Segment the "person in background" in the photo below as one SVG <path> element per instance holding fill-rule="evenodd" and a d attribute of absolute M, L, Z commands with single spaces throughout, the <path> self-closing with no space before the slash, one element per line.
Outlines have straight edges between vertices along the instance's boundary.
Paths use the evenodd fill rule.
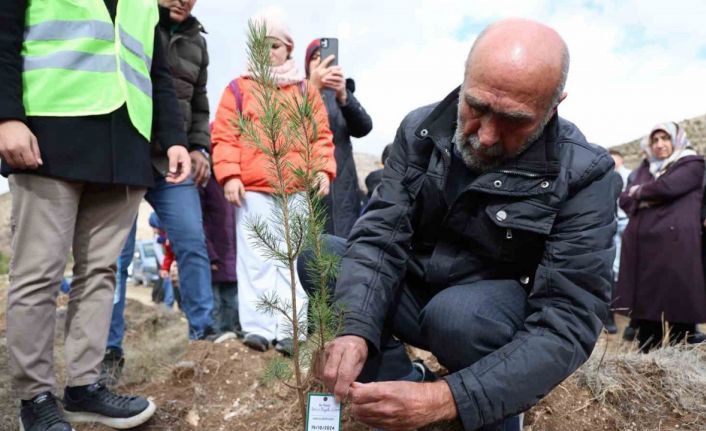
<path fill-rule="evenodd" d="M 627 224 L 628 218 L 624 211 L 618 205 L 617 210 L 617 221 L 618 223 L 616 233 L 613 240 L 616 250 L 616 255 L 613 264 L 613 277 L 615 283 L 618 279 L 620 257 L 621 241 L 623 233 Z M 615 164 L 614 168 L 615 174 L 616 184 L 621 191 L 624 191 L 628 181 L 628 177 L 631 171 L 625 167 L 622 154 L 617 150 L 613 149 L 609 149 L 609 153 L 613 159 Z M 618 333 L 614 318 L 612 311 L 608 316 L 605 326 L 606 331 L 610 334 Z"/>
<path fill-rule="evenodd" d="M 392 144 L 387 144 L 384 149 L 381 156 L 381 163 L 383 168 L 373 171 L 368 174 L 365 179 L 365 183 L 367 190 L 367 198 L 370 199 L 375 189 L 382 180 L 383 173 L 385 164 L 388 158 L 392 148 Z"/>
<path fill-rule="evenodd" d="M 213 310 L 214 327 L 218 333 L 232 332 L 239 333 L 241 329 L 238 314 L 238 296 L 236 270 L 236 248 L 235 209 L 225 198 L 222 188 L 212 175 L 205 186 L 199 188 L 202 208 L 207 248 L 211 264 L 214 305 Z"/>
<path fill-rule="evenodd" d="M 654 126 L 640 144 L 647 155 L 620 197 L 620 205 L 629 218 L 623 237 L 621 253 L 620 273 L 615 294 L 615 308 L 626 311 L 635 323 L 641 351 L 646 352 L 661 345 L 663 341 L 672 342 L 699 342 L 703 340 L 695 336 L 696 323 L 706 321 L 706 290 L 701 259 L 701 233 L 702 229 L 701 210 L 703 196 L 704 160 L 691 147 L 685 131 L 676 123 L 668 122 Z M 662 331 L 665 323 L 669 325 L 669 337 Z"/>
<path fill-rule="evenodd" d="M 337 170 L 336 178 L 331 187 L 331 191 L 324 201 L 327 207 L 328 215 L 325 228 L 326 233 L 342 237 L 347 237 L 361 210 L 361 205 L 358 180 L 352 146 L 351 137 L 361 138 L 367 135 L 373 127 L 371 118 L 354 95 L 355 83 L 351 78 L 346 78 L 341 65 L 331 66 L 334 55 L 321 59 L 320 39 L 315 39 L 307 47 L 305 57 L 305 66 L 306 76 L 310 85 L 320 92 L 328 114 L 329 126 L 333 132 L 334 152 Z"/>
<path fill-rule="evenodd" d="M 146 189 L 154 184 L 149 155 L 149 141 L 156 135 L 168 160 L 164 180 L 174 185 L 186 179 L 191 166 L 172 81 L 156 27 L 159 19 L 155 0 L 77 2 L 72 0 L 35 1 L 6 0 L 0 9 L 0 148 L 2 175 L 8 176 L 12 196 L 13 248 L 8 295 L 6 338 L 13 395 L 19 402 L 20 429 L 27 431 L 72 431 L 71 422 L 98 422 L 117 429 L 133 428 L 147 421 L 156 412 L 154 403 L 142 397 L 118 396 L 99 382 L 100 364 L 104 354 L 115 287 L 116 262 Z M 63 392 L 63 409 L 59 409 L 55 395 L 54 352 L 57 287 L 61 281 L 70 250 L 75 258 L 65 326 L 66 386 Z"/>
<path fill-rule="evenodd" d="M 271 215 L 275 208 L 272 183 L 274 179 L 269 169 L 270 160 L 255 144 L 249 141 L 233 123 L 241 114 L 254 122 L 260 121 L 262 111 L 257 99 L 256 84 L 249 69 L 226 87 L 221 97 L 212 130 L 214 172 L 219 183 L 223 185 L 225 198 L 237 207 L 235 224 L 237 243 L 236 269 L 238 280 L 238 303 L 240 323 L 244 334 L 244 343 L 251 348 L 262 351 L 268 350 L 274 339 L 276 348 L 285 354 L 292 349 L 293 342 L 285 316 L 257 311 L 261 295 L 275 295 L 279 298 L 291 298 L 289 272 L 276 261 L 266 257 L 249 237 L 248 220 L 258 217 L 264 221 L 272 221 Z M 262 12 L 250 20 L 257 25 L 265 24 L 270 47 L 270 61 L 271 71 L 277 84 L 277 97 L 293 100 L 302 97 L 306 87 L 291 55 L 294 45 L 290 31 L 281 16 Z M 323 170 L 316 174 L 320 195 L 327 195 L 336 173 L 332 136 L 329 127 L 325 107 L 318 91 L 309 86 L 306 96 L 312 101 L 319 140 L 314 143 L 323 163 Z M 297 278 L 297 303 L 301 310 L 307 310 L 307 297 Z M 303 162 L 301 148 L 295 148 L 287 157 L 295 167 Z M 296 194 L 294 199 L 303 199 L 303 194 Z"/>
<path fill-rule="evenodd" d="M 211 315 L 212 309 L 211 275 L 202 222 L 198 192 L 195 186 L 207 180 L 210 174 L 210 140 L 208 120 L 209 112 L 206 90 L 207 78 L 208 54 L 201 24 L 190 12 L 197 0 L 160 0 L 159 36 L 165 50 L 183 121 L 178 126 L 178 130 L 187 132 L 189 154 L 194 173 L 185 181 L 177 185 L 166 181 L 166 159 L 157 139 L 152 141 L 151 154 L 153 184 L 147 191 L 145 198 L 157 214 L 170 239 L 180 268 L 182 308 L 189 323 L 189 339 L 205 339 L 214 334 Z M 113 360 L 124 362 L 122 344 L 124 333 L 124 315 L 127 269 L 133 259 L 136 229 L 132 229 L 119 258 L 118 292 L 120 296 L 113 306 L 110 336 L 108 340 L 104 368 L 113 367 Z"/>

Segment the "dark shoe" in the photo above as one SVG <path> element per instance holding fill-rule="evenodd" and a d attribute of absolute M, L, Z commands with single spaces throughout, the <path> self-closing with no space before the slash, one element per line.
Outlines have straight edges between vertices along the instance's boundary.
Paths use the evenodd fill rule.
<path fill-rule="evenodd" d="M 420 378 L 419 378 L 418 382 L 433 382 L 439 380 L 438 376 L 427 367 L 421 359 L 417 359 L 412 362 L 413 367 L 417 372 Z"/>
<path fill-rule="evenodd" d="M 705 343 L 706 341 L 706 334 L 702 333 L 697 330 L 693 334 L 689 334 L 687 337 L 687 343 L 690 344 L 696 344 Z"/>
<path fill-rule="evenodd" d="M 196 340 L 212 341 L 218 337 L 219 335 L 211 326 L 205 328 L 202 334 Z"/>
<path fill-rule="evenodd" d="M 27 401 L 23 401 L 20 413 L 20 431 L 74 431 L 70 424 L 63 416 L 58 406 L 58 402 L 51 392 L 44 392 Z"/>
<path fill-rule="evenodd" d="M 635 328 L 631 326 L 627 326 L 624 331 L 623 334 L 622 338 L 626 341 L 634 341 L 636 337 L 637 333 L 636 328 Z"/>
<path fill-rule="evenodd" d="M 249 333 L 244 336 L 243 342 L 245 345 L 255 350 L 263 352 L 267 351 L 270 347 L 270 342 L 264 337 L 253 333 Z"/>
<path fill-rule="evenodd" d="M 152 417 L 156 410 L 154 403 L 142 397 L 132 396 L 120 396 L 113 393 L 100 382 L 89 386 L 66 388 L 64 395 L 64 409 L 67 419 L 75 423 L 89 422 L 98 423 L 117 429 L 126 429 L 136 427 L 144 423 Z"/>
<path fill-rule="evenodd" d="M 294 342 L 292 338 L 284 338 L 286 339 L 275 341 L 275 350 L 281 353 L 287 357 L 291 357 L 293 353 Z"/>
<path fill-rule="evenodd" d="M 113 387 L 117 385 L 121 377 L 124 366 L 125 359 L 121 352 L 117 349 L 107 348 L 104 358 L 101 364 L 101 369 L 99 381 L 109 387 Z"/>
<path fill-rule="evenodd" d="M 616 334 L 617 332 L 617 326 L 615 322 L 613 313 L 609 312 L 608 316 L 604 325 L 605 329 L 608 334 Z"/>

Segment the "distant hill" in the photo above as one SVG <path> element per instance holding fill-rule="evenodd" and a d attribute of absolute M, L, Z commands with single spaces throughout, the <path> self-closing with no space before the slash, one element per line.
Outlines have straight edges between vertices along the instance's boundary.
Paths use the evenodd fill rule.
<path fill-rule="evenodd" d="M 684 128 L 691 143 L 699 154 L 706 155 L 706 115 L 702 115 L 694 118 L 684 120 L 678 123 Z M 642 137 L 627 143 L 611 147 L 618 150 L 623 154 L 626 165 L 631 168 L 635 168 L 639 164 L 642 159 L 640 155 L 640 142 Z"/>

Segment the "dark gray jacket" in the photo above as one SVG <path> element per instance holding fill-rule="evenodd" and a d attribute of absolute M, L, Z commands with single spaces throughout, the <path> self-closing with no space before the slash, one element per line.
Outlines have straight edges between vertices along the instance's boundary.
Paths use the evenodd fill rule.
<path fill-rule="evenodd" d="M 210 153 L 209 107 L 206 88 L 208 75 L 207 70 L 209 59 L 206 41 L 202 34 L 206 31 L 195 17 L 191 16 L 178 25 L 170 20 L 168 10 L 160 7 L 160 23 L 158 27 L 173 80 L 175 90 L 183 118 L 183 129 L 186 133 L 188 138 L 188 151 L 202 149 Z M 153 143 L 152 150 L 153 161 L 156 169 L 164 175 L 168 166 L 168 161 L 160 145 Z"/>
<path fill-rule="evenodd" d="M 348 96 L 346 106 L 339 105 L 333 90 L 326 90 L 322 91 L 322 97 L 328 113 L 329 125 L 332 132 L 335 149 L 334 153 L 337 167 L 337 173 L 329 194 L 325 199 L 328 215 L 325 231 L 336 236 L 347 238 L 360 213 L 361 203 L 358 180 L 351 141 L 351 137 L 360 138 L 366 136 L 372 129 L 372 120 L 360 103 L 353 94 L 354 85 L 352 80 L 348 79 Z"/>
<path fill-rule="evenodd" d="M 439 104 L 415 110 L 404 119 L 395 138 L 393 149 L 384 169 L 383 180 L 372 197 L 366 211 L 353 228 L 341 268 L 335 299 L 345 307 L 344 333 L 365 337 L 372 349 L 378 349 L 386 313 L 402 284 L 433 294 L 442 289 L 483 279 L 512 279 L 520 281 L 528 292 L 525 326 L 510 343 L 467 368 L 447 376 L 464 428 L 471 430 L 528 409 L 582 364 L 590 355 L 608 311 L 613 257 L 612 237 L 615 230 L 615 204 L 618 190 L 613 190 L 612 159 L 604 149 L 588 143 L 575 125 L 554 115 L 540 139 L 518 157 L 489 172 L 480 175 L 451 203 L 444 202 L 445 182 L 455 180 L 447 176 L 458 103 L 458 88 Z"/>

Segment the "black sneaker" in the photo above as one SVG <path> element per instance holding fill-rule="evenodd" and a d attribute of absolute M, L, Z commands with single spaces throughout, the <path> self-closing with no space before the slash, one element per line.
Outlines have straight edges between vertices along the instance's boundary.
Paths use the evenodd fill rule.
<path fill-rule="evenodd" d="M 99 381 L 109 387 L 115 387 L 118 383 L 123 371 L 125 359 L 121 352 L 118 350 L 109 348 L 107 349 L 101 364 L 101 369 Z"/>
<path fill-rule="evenodd" d="M 113 393 L 100 382 L 86 387 L 66 388 L 64 395 L 64 409 L 66 418 L 75 423 L 99 423 L 117 429 L 126 429 L 136 427 L 144 423 L 152 417 L 156 410 L 154 403 L 142 397 L 134 396 L 120 396 Z"/>
<path fill-rule="evenodd" d="M 51 392 L 44 392 L 27 401 L 23 401 L 20 413 L 20 431 L 74 431 L 70 424 L 63 416 L 58 406 L 58 402 Z"/>
<path fill-rule="evenodd" d="M 264 337 L 253 333 L 249 333 L 244 336 L 243 342 L 245 345 L 255 350 L 263 352 L 267 351 L 270 347 L 270 342 Z"/>
<path fill-rule="evenodd" d="M 293 353 L 294 343 L 292 338 L 286 338 L 282 340 L 277 340 L 275 344 L 275 350 L 281 353 L 287 357 L 291 357 Z"/>

